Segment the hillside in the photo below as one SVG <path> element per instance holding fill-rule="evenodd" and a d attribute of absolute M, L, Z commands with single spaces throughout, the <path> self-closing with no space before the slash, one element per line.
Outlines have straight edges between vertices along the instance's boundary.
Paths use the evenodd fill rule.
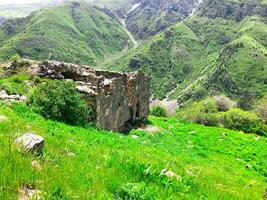
<path fill-rule="evenodd" d="M 200 99 L 210 94 L 224 93 L 233 98 L 238 99 L 243 95 L 247 95 L 251 93 L 256 96 L 261 96 L 267 93 L 266 87 L 267 73 L 267 45 L 266 40 L 267 36 L 266 13 L 267 6 L 266 1 L 232 1 L 228 0 L 220 1 L 212 1 L 206 0 L 201 4 L 194 15 L 162 32 L 153 37 L 138 48 L 131 51 L 127 55 L 108 65 L 108 69 L 116 69 L 129 71 L 134 70 L 142 70 L 151 76 L 152 88 L 153 92 L 157 98 L 164 98 L 168 92 L 171 99 L 178 99 L 181 104 L 188 100 L 195 100 Z"/>
<path fill-rule="evenodd" d="M 16 198 L 18 189 L 23 185 L 27 185 L 39 190 L 49 199 L 174 199 L 238 199 L 261 199 L 266 188 L 266 162 L 267 142 L 266 138 L 253 135 L 249 135 L 220 128 L 211 128 L 180 122 L 172 118 L 149 118 L 150 126 L 157 127 L 158 132 L 150 132 L 138 130 L 132 130 L 128 136 L 90 128 L 74 127 L 52 121 L 48 121 L 33 113 L 26 106 L 19 104 L 8 105 L 0 104 L 0 163 L 2 167 L 0 171 L 0 198 L 7 200 Z M 18 136 L 27 132 L 36 132 L 45 138 L 45 148 L 43 156 L 39 157 L 22 155 L 17 152 L 13 142 Z M 38 162 L 41 168 L 32 167 L 32 161 Z M 164 171 L 169 171 L 172 176 L 164 175 Z"/>
<path fill-rule="evenodd" d="M 0 59 L 5 60 L 17 54 L 22 57 L 36 59 L 50 59 L 78 63 L 95 64 L 98 59 L 102 59 L 111 54 L 118 52 L 131 45 L 127 35 L 117 20 L 112 18 L 103 12 L 82 1 L 76 2 L 67 2 L 55 7 L 49 7 L 36 11 L 26 18 L 5 21 L 0 30 Z"/>
<path fill-rule="evenodd" d="M 170 1 L 162 0 L 156 0 L 158 1 L 150 0 L 141 0 L 136 2 L 135 6 L 132 10 L 128 11 L 127 16 L 125 21 L 128 29 L 135 37 L 139 39 L 144 40 L 167 28 L 168 27 L 175 24 L 189 16 L 197 5 L 199 0 L 186 0 L 188 1 L 180 0 L 168 0 Z"/>

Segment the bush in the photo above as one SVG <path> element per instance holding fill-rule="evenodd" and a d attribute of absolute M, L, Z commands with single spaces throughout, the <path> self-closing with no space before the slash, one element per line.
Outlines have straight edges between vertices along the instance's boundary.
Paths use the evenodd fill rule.
<path fill-rule="evenodd" d="M 37 86 L 30 95 L 28 99 L 28 104 L 32 109 L 34 111 L 40 114 L 49 119 L 56 120 L 67 123 L 73 125 L 85 125 L 87 122 L 92 121 L 92 111 L 87 105 L 82 95 L 76 90 L 74 81 L 48 81 Z"/>
<path fill-rule="evenodd" d="M 214 113 L 218 112 L 217 106 L 215 100 L 212 98 L 208 98 L 200 102 L 201 110 L 201 112 L 208 113 Z"/>
<path fill-rule="evenodd" d="M 150 114 L 154 116 L 161 117 L 166 117 L 167 116 L 167 112 L 166 109 L 160 106 L 155 106 L 151 108 Z"/>
<path fill-rule="evenodd" d="M 148 191 L 147 187 L 146 187 L 145 183 L 128 183 L 124 184 L 120 187 L 119 188 L 116 192 L 115 197 L 116 199 L 131 200 L 150 200 L 154 199 L 152 196 L 152 192 Z"/>
<path fill-rule="evenodd" d="M 227 111 L 232 108 L 236 107 L 237 103 L 233 101 L 229 98 L 223 95 L 219 95 L 221 96 L 215 96 L 213 97 L 215 101 L 218 111 Z"/>
<path fill-rule="evenodd" d="M 202 124 L 208 126 L 220 126 L 218 125 L 222 124 L 222 118 L 223 118 L 220 113 L 216 113 L 215 110 L 216 110 L 213 105 L 213 103 L 209 104 L 211 103 L 207 101 L 203 104 L 200 102 L 194 102 L 189 108 L 184 111 L 184 115 L 181 117 L 192 122 L 199 123 L 197 124 Z"/>
<path fill-rule="evenodd" d="M 243 131 L 247 133 L 252 133 L 252 132 L 256 133 L 260 133 L 262 134 L 264 132 L 263 127 L 263 123 L 262 125 L 261 121 L 257 115 L 237 108 L 235 108 L 225 112 L 224 116 L 225 122 L 225 127 L 230 129 L 239 130 Z"/>

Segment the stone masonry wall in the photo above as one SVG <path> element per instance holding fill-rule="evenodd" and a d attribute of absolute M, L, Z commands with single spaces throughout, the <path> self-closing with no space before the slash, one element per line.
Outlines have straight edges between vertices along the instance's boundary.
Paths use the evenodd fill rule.
<path fill-rule="evenodd" d="M 86 95 L 85 97 L 89 105 L 94 109 L 97 127 L 114 131 L 124 131 L 128 129 L 138 121 L 145 119 L 148 116 L 149 112 L 150 86 L 148 77 L 141 72 L 123 73 L 113 72 L 98 70 L 85 66 L 53 61 L 46 61 L 44 62 L 29 62 L 28 72 L 33 75 L 37 75 L 54 79 L 71 79 L 76 81 L 78 90 Z M 16 65 L 19 66 L 19 63 L 15 64 L 14 63 L 10 66 L 16 69 Z"/>

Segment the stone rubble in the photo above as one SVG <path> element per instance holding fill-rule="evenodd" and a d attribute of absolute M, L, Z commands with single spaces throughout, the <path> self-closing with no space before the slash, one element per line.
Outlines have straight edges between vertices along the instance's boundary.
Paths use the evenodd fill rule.
<path fill-rule="evenodd" d="M 41 191 L 39 190 L 35 190 L 31 187 L 29 186 L 25 186 L 21 188 L 20 187 L 18 194 L 18 200 L 39 200 L 43 199 L 41 197 Z"/>
<path fill-rule="evenodd" d="M 84 65 L 78 65 L 53 61 L 36 62 L 27 61 L 28 65 L 27 68 L 29 74 L 54 79 L 62 79 L 66 80 L 71 79 L 77 83 L 77 89 L 81 92 L 85 94 L 85 97 L 88 104 L 94 111 L 95 115 L 96 127 L 114 131 L 125 131 L 132 127 L 136 122 L 140 122 L 148 116 L 149 112 L 150 89 L 149 78 L 141 72 L 124 73 L 112 72 L 94 69 Z M 16 69 L 21 65 L 18 63 L 12 63 L 12 70 Z"/>
<path fill-rule="evenodd" d="M 27 98 L 26 96 L 17 94 L 10 95 L 9 96 L 5 90 L 1 90 L 0 93 L 0 100 L 9 101 L 19 101 L 24 102 L 28 99 Z"/>

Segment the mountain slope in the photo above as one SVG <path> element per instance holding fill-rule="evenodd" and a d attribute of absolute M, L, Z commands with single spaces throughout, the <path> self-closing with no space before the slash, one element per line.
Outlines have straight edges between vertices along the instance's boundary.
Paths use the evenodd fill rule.
<path fill-rule="evenodd" d="M 9 58 L 15 54 L 18 54 L 22 57 L 28 57 L 34 59 L 52 59 L 78 63 L 95 64 L 98 59 L 103 58 L 113 53 L 120 51 L 130 44 L 128 41 L 129 39 L 127 35 L 119 23 L 114 19 L 97 9 L 82 1 L 70 2 L 64 3 L 56 7 L 45 8 L 33 13 L 27 18 L 15 20 L 10 20 L 4 23 L 4 24 L 0 30 L 0 35 L 4 35 L 0 39 L 0 58 L 5 59 Z"/>
<path fill-rule="evenodd" d="M 127 55 L 108 65 L 109 69 L 132 70 L 143 70 L 153 78 L 151 79 L 153 92 L 157 98 L 164 98 L 169 91 L 172 99 L 178 99 L 180 103 L 190 100 L 200 99 L 206 95 L 223 92 L 234 98 L 239 98 L 243 95 L 249 93 L 255 93 L 259 96 L 267 93 L 266 87 L 267 71 L 267 56 L 266 52 L 267 44 L 266 40 L 267 36 L 266 14 L 267 6 L 265 1 L 232 1 L 228 0 L 220 1 L 205 0 L 200 6 L 196 15 L 192 16 L 172 27 L 158 34 L 138 48 L 133 50 Z"/>
<path fill-rule="evenodd" d="M 104 7 L 108 9 L 116 15 L 126 26 L 129 31 L 139 40 L 144 40 L 154 35 L 160 31 L 184 19 L 192 13 L 194 9 L 198 4 L 199 0 L 155 0 L 101 0 L 97 1 L 91 0 L 91 3 Z"/>
<path fill-rule="evenodd" d="M 170 26 L 173 25 L 189 16 L 190 14 L 197 5 L 199 0 L 167 0 L 169 1 L 163 0 L 139 0 L 132 9 L 133 10 L 128 11 L 126 19 L 126 23 L 128 30 L 134 34 L 136 38 L 144 40 L 152 36 Z"/>

